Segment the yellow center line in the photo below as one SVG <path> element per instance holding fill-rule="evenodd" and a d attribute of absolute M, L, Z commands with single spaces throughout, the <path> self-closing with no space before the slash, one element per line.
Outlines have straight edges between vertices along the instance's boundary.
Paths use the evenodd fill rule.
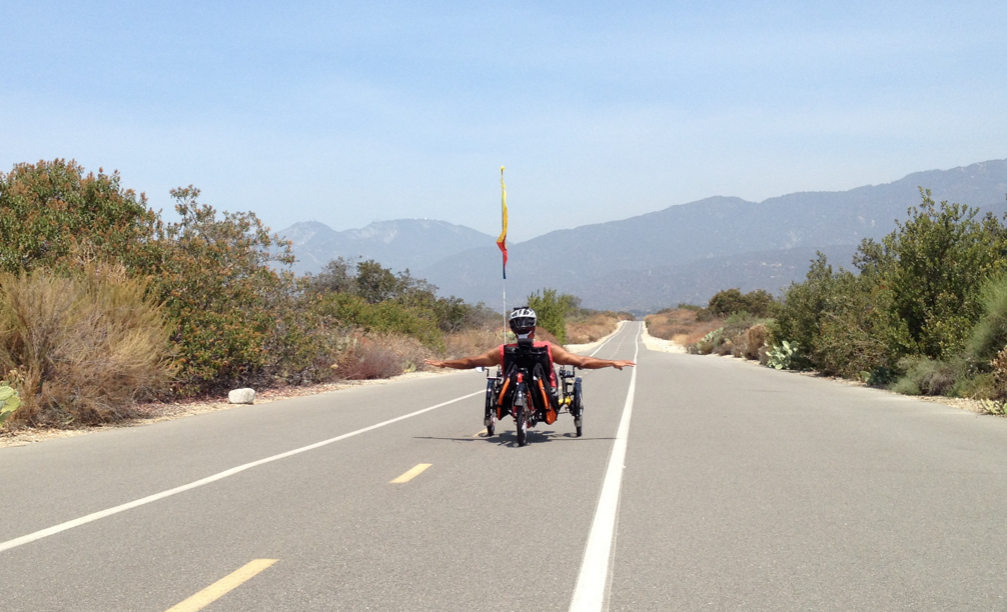
<path fill-rule="evenodd" d="M 412 468 L 394 480 L 390 481 L 390 484 L 400 484 L 408 482 L 430 467 L 433 464 L 419 464 Z"/>
<path fill-rule="evenodd" d="M 277 559 L 258 559 L 251 562 L 166 611 L 167 612 L 197 612 L 258 574 L 275 563 Z"/>
<path fill-rule="evenodd" d="M 487 434 L 487 429 L 484 429 L 477 433 L 478 434 L 473 435 L 473 437 L 481 437 Z"/>

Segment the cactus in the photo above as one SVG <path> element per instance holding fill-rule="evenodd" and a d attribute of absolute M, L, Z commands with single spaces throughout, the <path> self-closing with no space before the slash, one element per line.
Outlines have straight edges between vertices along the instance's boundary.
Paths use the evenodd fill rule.
<path fill-rule="evenodd" d="M 1004 415 L 1007 407 L 1004 402 L 988 399 L 981 399 L 980 402 L 985 413 L 997 415 Z"/>
<path fill-rule="evenodd" d="M 798 351 L 798 343 L 784 340 L 781 345 L 774 345 L 768 353 L 768 360 L 767 365 L 779 370 L 792 368 L 792 362 Z"/>
<path fill-rule="evenodd" d="M 0 425 L 4 422 L 17 411 L 21 403 L 20 398 L 17 392 L 14 388 L 10 387 L 8 383 L 5 381 L 0 384 Z"/>

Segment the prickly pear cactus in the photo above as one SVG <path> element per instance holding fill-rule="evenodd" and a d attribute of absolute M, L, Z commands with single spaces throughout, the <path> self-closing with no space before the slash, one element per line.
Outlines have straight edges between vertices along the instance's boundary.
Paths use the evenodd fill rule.
<path fill-rule="evenodd" d="M 784 340 L 781 345 L 774 345 L 768 353 L 768 366 L 780 370 L 793 368 L 793 361 L 798 351 L 798 343 Z"/>
<path fill-rule="evenodd" d="M 6 382 L 0 383 L 0 425 L 16 412 L 19 407 L 21 402 L 17 391 Z"/>

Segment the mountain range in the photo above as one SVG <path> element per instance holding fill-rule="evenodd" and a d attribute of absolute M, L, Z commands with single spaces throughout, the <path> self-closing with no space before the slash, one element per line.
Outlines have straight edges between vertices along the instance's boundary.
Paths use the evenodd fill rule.
<path fill-rule="evenodd" d="M 415 270 L 427 267 L 446 257 L 493 242 L 495 238 L 464 226 L 428 219 L 402 219 L 372 223 L 364 228 L 337 231 L 318 221 L 301 222 L 277 233 L 283 238 L 290 241 L 297 260 L 293 268 L 298 273 L 317 273 L 331 260 L 341 256 L 349 259 L 376 260 L 386 267 L 401 271 L 406 269 Z"/>
<path fill-rule="evenodd" d="M 894 229 L 896 221 L 907 219 L 907 209 L 920 203 L 919 187 L 931 189 L 934 199 L 965 203 L 1000 216 L 1007 210 L 1007 160 L 994 160 L 957 168 L 914 173 L 896 181 L 839 192 L 799 192 L 752 203 L 739 198 L 717 196 L 621 220 L 556 231 L 509 246 L 507 294 L 522 297 L 545 286 L 580 296 L 587 307 L 645 312 L 684 302 L 703 304 L 718 290 L 736 286 L 746 292 L 760 287 L 777 294 L 792 281 L 802 279 L 817 251 L 825 252 L 833 263 L 848 266 L 862 238 L 880 238 Z M 501 299 L 500 256 L 493 237 L 462 226 L 430 220 L 401 220 L 373 224 L 360 230 L 336 232 L 319 223 L 300 223 L 278 233 L 293 241 L 300 271 L 314 271 L 334 256 L 363 256 L 399 270 L 404 268 L 438 286 L 442 294 L 495 304 Z"/>

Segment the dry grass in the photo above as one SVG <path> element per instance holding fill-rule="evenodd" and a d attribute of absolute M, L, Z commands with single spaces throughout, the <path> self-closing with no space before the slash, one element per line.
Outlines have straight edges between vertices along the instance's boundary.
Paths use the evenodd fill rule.
<path fill-rule="evenodd" d="M 747 330 L 745 336 L 745 346 L 740 355 L 748 359 L 757 360 L 762 361 L 765 355 L 766 344 L 769 337 L 768 327 L 764 324 L 756 324 Z"/>
<path fill-rule="evenodd" d="M 648 331 L 654 337 L 672 341 L 683 346 L 688 346 L 696 343 L 709 333 L 721 327 L 725 319 L 719 318 L 707 321 L 697 321 L 695 310 L 677 309 L 665 313 L 649 315 L 644 318 Z"/>
<path fill-rule="evenodd" d="M 595 313 L 583 320 L 566 323 L 567 344 L 586 344 L 597 341 L 613 332 L 622 318 L 612 313 Z"/>
<path fill-rule="evenodd" d="M 169 333 L 160 307 L 144 297 L 146 286 L 142 281 L 125 279 L 92 269 L 79 278 L 65 278 L 42 272 L 18 276 L 0 274 L 0 366 L 5 371 L 14 371 L 13 381 L 19 389 L 23 404 L 14 417 L 15 425 L 94 423 L 128 418 L 137 399 L 150 396 L 166 386 L 173 372 L 169 354 Z"/>
<path fill-rule="evenodd" d="M 495 329 L 474 329 L 448 334 L 445 338 L 445 346 L 444 359 L 449 360 L 482 354 L 502 343 L 503 339 L 502 328 Z"/>
<path fill-rule="evenodd" d="M 432 355 L 431 351 L 425 347 L 416 338 L 399 334 L 387 333 L 356 335 L 348 349 L 339 360 L 337 372 L 339 377 L 349 380 L 367 380 L 388 378 L 408 372 L 424 369 L 424 359 Z"/>

